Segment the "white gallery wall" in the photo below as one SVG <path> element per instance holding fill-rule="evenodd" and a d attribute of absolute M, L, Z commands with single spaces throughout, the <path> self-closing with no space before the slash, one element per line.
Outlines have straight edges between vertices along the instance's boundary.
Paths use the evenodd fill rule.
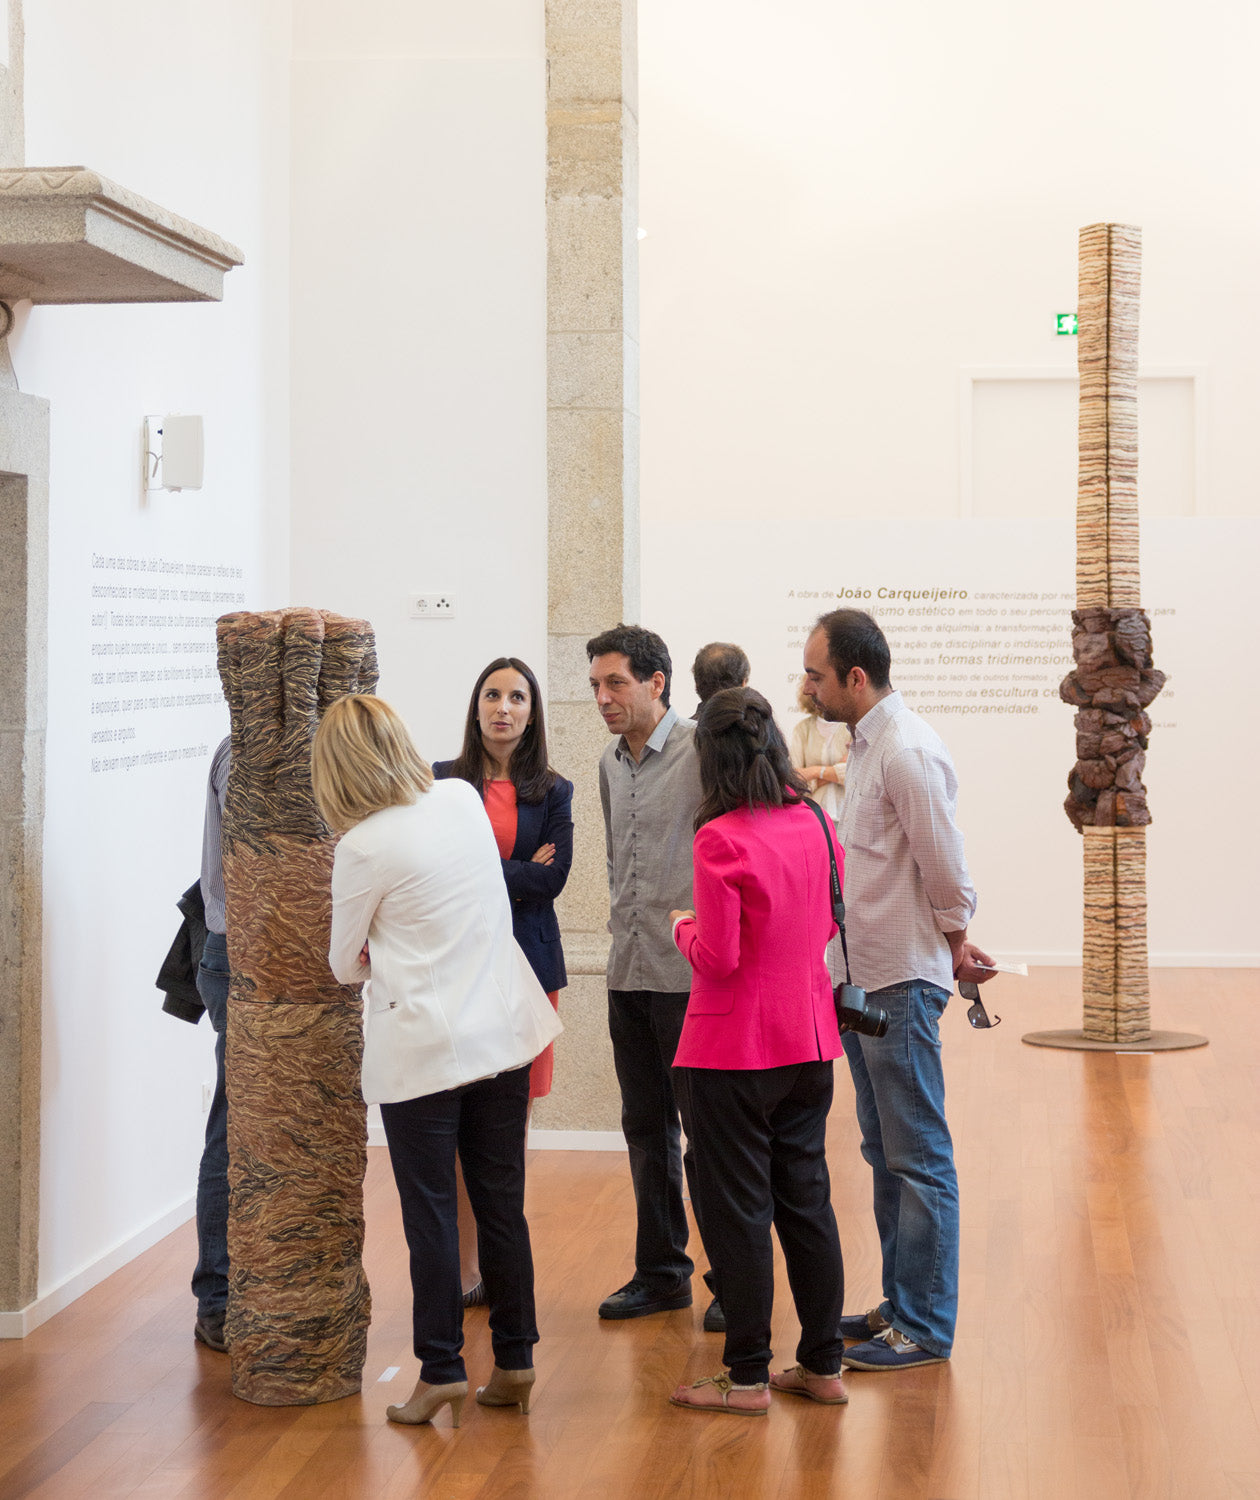
<path fill-rule="evenodd" d="M 179 923 L 174 900 L 197 877 L 208 753 L 227 730 L 227 713 L 213 676 L 213 625 L 157 625 L 156 618 L 190 620 L 283 598 L 287 588 L 286 9 L 252 0 L 178 6 L 159 0 L 34 0 L 25 6 L 26 161 L 42 166 L 82 163 L 239 244 L 246 264 L 228 276 L 223 304 L 28 309 L 10 342 L 21 388 L 51 402 L 49 700 L 46 795 L 40 1295 L 48 1307 L 190 1212 L 202 1131 L 201 1082 L 213 1078 L 212 1032 L 162 1014 L 154 977 Z M 206 419 L 205 482 L 199 492 L 145 495 L 141 483 L 142 417 L 169 412 L 199 413 Z M 163 650 L 137 657 L 136 645 Z"/>
<path fill-rule="evenodd" d="M 1156 663 L 1171 674 L 1149 750 L 1151 946 L 1154 962 L 1258 963 L 1250 853 L 1260 832 L 1255 800 L 1235 792 L 1240 754 L 1260 730 L 1249 678 L 1259 642 L 1248 581 L 1260 541 L 1260 457 L 1257 453 L 1260 201 L 1250 189 L 1260 132 L 1252 73 L 1260 16 L 1228 0 L 1191 8 L 1124 1 L 1118 5 L 841 7 L 809 0 L 770 10 L 747 0 L 640 0 L 643 419 L 642 482 L 643 620 L 665 635 L 682 670 L 704 640 L 731 638 L 749 647 L 757 683 L 791 724 L 802 631 L 823 608 L 859 601 L 899 632 L 893 680 L 914 684 L 920 704 L 957 694 L 936 720 L 960 765 L 963 822 L 981 899 L 976 937 L 1004 954 L 1046 962 L 1080 958 L 1081 843 L 1060 809 L 1074 755 L 1072 715 L 1046 688 L 1062 676 L 1074 586 L 1075 340 L 1055 335 L 1055 314 L 1076 309 L 1077 229 L 1103 219 L 1144 228 L 1140 393 L 1144 602 L 1154 615 Z M 967 593 L 967 628 L 1038 627 L 1052 647 L 1043 664 L 947 666 L 941 649 L 962 617 L 889 615 L 891 592 L 932 588 Z M 1036 714 L 994 713 L 986 694 L 1036 691 Z"/>
<path fill-rule="evenodd" d="M 26 7 L 26 160 L 42 166 L 81 162 L 238 243 L 245 255 L 219 306 L 26 309 L 10 342 L 21 388 L 51 400 L 53 433 L 45 902 L 45 1001 L 41 1170 L 40 1319 L 190 1213 L 202 1130 L 202 1083 L 213 1077 L 212 1034 L 163 1015 L 153 978 L 179 923 L 174 899 L 197 876 L 207 759 L 228 723 L 212 668 L 213 618 L 227 610 L 304 603 L 369 617 L 378 631 L 383 690 L 406 714 L 427 754 L 454 754 L 473 676 L 493 654 L 522 654 L 545 676 L 545 74 L 542 3 L 492 0 L 465 7 L 314 0 L 169 6 L 147 1 L 32 0 Z M 205 485 L 199 493 L 144 495 L 140 484 L 143 415 L 199 412 L 206 422 Z M 419 590 L 452 595 L 455 619 L 410 620 L 407 596 Z M 167 653 L 136 683 L 137 644 Z"/>
<path fill-rule="evenodd" d="M 400 709 L 430 759 L 457 753 L 469 694 L 478 671 L 496 655 L 519 655 L 545 679 L 546 605 L 545 337 L 545 62 L 542 0 L 366 0 L 350 12 L 341 0 L 311 0 L 296 7 L 293 46 L 292 326 L 293 600 L 369 619 L 375 627 L 381 668 L 380 692 Z M 408 596 L 424 592 L 453 598 L 453 617 L 411 619 Z"/>

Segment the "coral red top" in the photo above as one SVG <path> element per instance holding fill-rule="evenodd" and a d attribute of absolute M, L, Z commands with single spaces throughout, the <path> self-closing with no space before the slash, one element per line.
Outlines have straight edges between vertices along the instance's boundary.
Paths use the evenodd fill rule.
<path fill-rule="evenodd" d="M 483 782 L 484 802 L 501 858 L 510 859 L 516 840 L 518 819 L 516 787 L 509 779 Z"/>
<path fill-rule="evenodd" d="M 483 782 L 484 804 L 500 855 L 505 860 L 510 859 L 516 840 L 518 825 L 518 805 L 515 785 L 509 780 L 495 780 Z M 554 1063 L 554 1049 L 549 1045 L 535 1059 L 531 1067 L 529 1095 L 531 1099 L 547 1096 L 552 1086 Z M 558 1007 L 558 992 L 547 993 L 553 1007 Z"/>

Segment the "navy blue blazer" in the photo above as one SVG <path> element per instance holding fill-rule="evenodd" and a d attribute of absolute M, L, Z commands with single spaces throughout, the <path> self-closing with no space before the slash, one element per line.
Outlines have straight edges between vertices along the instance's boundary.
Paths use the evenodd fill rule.
<path fill-rule="evenodd" d="M 512 909 L 513 933 L 544 991 L 552 992 L 566 986 L 567 980 L 559 926 L 553 903 L 566 883 L 572 863 L 573 836 L 572 805 L 573 783 L 559 776 L 540 804 L 517 803 L 517 835 L 510 857 L 501 861 Z M 544 843 L 555 844 L 555 858 L 549 866 L 533 862 L 531 857 Z M 433 762 L 436 779 L 450 779 L 454 761 Z"/>

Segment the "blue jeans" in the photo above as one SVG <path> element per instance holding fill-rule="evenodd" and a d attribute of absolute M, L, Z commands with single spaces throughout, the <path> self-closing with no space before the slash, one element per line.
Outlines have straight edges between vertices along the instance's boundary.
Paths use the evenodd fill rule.
<path fill-rule="evenodd" d="M 192 1279 L 192 1290 L 197 1299 L 199 1318 L 218 1322 L 225 1312 L 228 1294 L 228 1261 L 227 1238 L 228 1196 L 227 1100 L 225 1082 L 225 1041 L 229 971 L 226 937 L 208 932 L 196 985 L 215 1033 L 216 1082 L 206 1127 L 205 1142 L 198 1177 L 196 1208 L 198 1260 Z"/>
<path fill-rule="evenodd" d="M 950 1132 L 945 1117 L 939 1022 L 950 994 L 921 980 L 872 992 L 869 998 L 889 1012 L 888 1034 L 878 1039 L 846 1031 L 844 1044 L 854 1084 L 857 1114 L 862 1134 L 862 1155 L 872 1168 L 874 1211 L 882 1249 L 883 1293 L 882 1316 L 932 1355 L 949 1356 L 956 1322 L 959 1261 L 959 1199 Z"/>

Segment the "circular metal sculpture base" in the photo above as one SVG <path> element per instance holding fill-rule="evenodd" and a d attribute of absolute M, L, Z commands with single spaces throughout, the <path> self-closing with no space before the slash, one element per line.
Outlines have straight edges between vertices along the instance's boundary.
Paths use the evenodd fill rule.
<path fill-rule="evenodd" d="M 1170 1031 L 1152 1031 L 1147 1039 L 1113 1042 L 1096 1040 L 1086 1037 L 1082 1029 L 1037 1031 L 1024 1034 L 1021 1041 L 1034 1046 L 1118 1053 L 1131 1053 L 1182 1050 L 1200 1047 L 1208 1044 L 1208 1038 L 1196 1034 Z"/>

